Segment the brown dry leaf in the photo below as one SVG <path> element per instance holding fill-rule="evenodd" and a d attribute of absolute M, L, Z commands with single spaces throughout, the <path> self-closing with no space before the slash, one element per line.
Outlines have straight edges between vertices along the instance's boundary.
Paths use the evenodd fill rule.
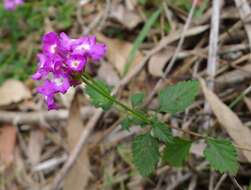
<path fill-rule="evenodd" d="M 119 82 L 119 77 L 117 73 L 114 69 L 110 64 L 102 63 L 98 71 L 98 76 L 100 79 L 105 81 L 108 85 L 112 86 L 116 86 Z"/>
<path fill-rule="evenodd" d="M 37 130 L 32 130 L 30 134 L 29 142 L 28 147 L 28 155 L 30 163 L 34 166 L 39 163 L 43 146 L 44 138 L 44 132 L 42 130 L 36 129 Z"/>
<path fill-rule="evenodd" d="M 67 190 L 83 190 L 87 186 L 89 179 L 91 176 L 89 160 L 86 149 L 84 149 L 80 154 L 74 164 L 72 168 L 69 172 L 64 182 L 64 189 Z M 77 93 L 76 93 L 73 99 L 72 104 L 70 110 L 70 114 L 67 126 L 67 139 L 68 143 L 69 151 L 73 150 L 79 139 L 81 133 L 83 129 L 83 124 L 81 119 L 80 108 L 78 97 Z"/>
<path fill-rule="evenodd" d="M 248 128 L 244 126 L 236 114 L 226 105 L 210 90 L 206 87 L 205 81 L 201 78 L 200 81 L 206 99 L 210 105 L 219 122 L 226 130 L 230 136 L 235 142 L 238 146 L 243 148 L 250 149 L 251 149 L 251 132 Z M 251 152 L 243 149 L 240 150 L 249 162 L 251 162 Z"/>
<path fill-rule="evenodd" d="M 4 82 L 4 83 L 0 88 L 0 106 L 6 106 L 11 104 L 12 103 L 16 103 L 21 101 L 27 99 L 31 98 L 31 93 L 25 85 L 21 82 L 17 80 L 11 79 Z"/>
<path fill-rule="evenodd" d="M 0 159 L 3 164 L 6 169 L 13 161 L 14 157 L 14 151 L 16 144 L 16 128 L 10 125 L 6 125 L 0 128 Z"/>
<path fill-rule="evenodd" d="M 124 68 L 127 62 L 128 56 L 133 46 L 131 43 L 124 41 L 120 41 L 122 40 L 108 38 L 103 35 L 99 33 L 96 34 L 98 40 L 104 43 L 108 46 L 107 58 L 110 63 L 116 68 L 120 75 L 122 75 L 124 71 Z M 135 65 L 141 62 L 142 58 L 143 58 L 142 54 L 138 51 L 136 55 L 135 59 L 131 67 L 130 68 L 131 71 Z"/>
<path fill-rule="evenodd" d="M 250 112 L 251 112 L 251 100 L 249 98 L 245 97 L 244 100 L 244 101 Z"/>
<path fill-rule="evenodd" d="M 141 21 L 142 23 L 142 19 L 139 14 L 138 15 L 135 11 L 127 9 L 126 7 L 120 4 L 118 5 L 113 5 L 111 8 L 111 12 L 110 17 L 115 20 L 122 24 L 123 25 L 127 28 L 131 30 L 132 29 L 136 27 Z"/>
<path fill-rule="evenodd" d="M 163 70 L 166 64 L 171 58 L 172 57 L 174 52 L 173 48 L 168 48 L 163 51 L 157 53 L 152 56 L 149 61 L 148 65 L 148 69 L 149 73 L 153 75 L 154 76 L 159 77 L 163 75 Z"/>

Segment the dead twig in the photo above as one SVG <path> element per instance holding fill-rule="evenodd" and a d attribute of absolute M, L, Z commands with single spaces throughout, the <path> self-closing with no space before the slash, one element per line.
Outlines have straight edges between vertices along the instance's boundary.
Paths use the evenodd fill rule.
<path fill-rule="evenodd" d="M 232 181 L 236 187 L 240 190 L 244 190 L 237 181 L 235 177 L 231 176 L 229 176 Z"/>
<path fill-rule="evenodd" d="M 223 182 L 227 177 L 227 175 L 225 172 L 221 177 L 219 181 L 217 183 L 214 189 L 215 190 L 219 190 L 220 187 Z"/>
<path fill-rule="evenodd" d="M 220 0 L 214 0 L 213 3 L 212 13 L 211 22 L 211 27 L 209 43 L 209 55 L 207 66 L 207 73 L 209 77 L 209 80 L 207 81 L 207 85 L 209 89 L 213 90 L 214 86 L 214 79 L 216 75 L 217 65 L 218 65 L 217 61 L 218 55 L 217 56 L 218 48 L 219 29 L 220 19 L 220 10 L 222 3 L 222 1 Z M 206 119 L 204 124 L 203 127 L 204 129 L 208 129 L 211 121 L 210 116 L 209 116 L 204 119 Z M 205 102 L 204 108 L 204 112 L 208 114 L 211 113 L 211 110 L 209 105 L 208 102 Z"/>
<path fill-rule="evenodd" d="M 47 111 L 42 111 L 28 112 L 24 112 L 4 111 L 0 111 L 0 122 L 14 123 L 17 124 L 37 124 L 41 122 L 43 120 L 47 122 L 56 121 L 66 120 L 67 119 L 69 115 L 69 111 L 67 110 L 53 110 L 49 112 Z M 86 106 L 86 107 L 81 108 L 81 116 L 82 120 L 85 120 L 92 116 L 95 110 L 94 108 L 90 106 Z"/>

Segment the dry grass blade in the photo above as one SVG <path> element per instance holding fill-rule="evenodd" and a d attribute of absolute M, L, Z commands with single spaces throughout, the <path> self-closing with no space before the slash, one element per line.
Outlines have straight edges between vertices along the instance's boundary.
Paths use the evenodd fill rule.
<path fill-rule="evenodd" d="M 209 104 L 212 109 L 213 112 L 216 116 L 219 122 L 226 130 L 232 139 L 234 140 L 237 145 L 244 148 L 249 149 L 251 148 L 251 130 L 244 126 L 238 116 L 227 106 L 210 90 L 206 87 L 205 81 L 201 78 L 200 81 L 205 97 Z M 251 162 L 251 152 L 247 150 L 242 149 L 241 151 L 248 161 Z"/>

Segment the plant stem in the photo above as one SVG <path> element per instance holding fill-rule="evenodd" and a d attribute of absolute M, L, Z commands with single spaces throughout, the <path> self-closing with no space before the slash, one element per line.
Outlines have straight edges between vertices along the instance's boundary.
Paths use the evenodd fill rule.
<path fill-rule="evenodd" d="M 144 122 L 148 124 L 151 124 L 152 122 L 151 120 L 146 117 L 146 116 L 139 112 L 132 109 L 126 105 L 117 100 L 116 98 L 112 96 L 106 91 L 104 91 L 100 85 L 87 74 L 85 72 L 82 77 L 83 81 L 92 88 L 100 94 L 111 101 L 130 113 L 132 115 L 136 117 Z"/>
<path fill-rule="evenodd" d="M 94 80 L 88 74 L 84 73 L 82 76 L 83 81 L 92 88 L 100 94 L 111 101 L 119 106 L 135 117 L 148 124 L 152 124 L 154 122 L 146 116 L 139 112 L 132 109 L 126 105 L 117 100 L 115 97 L 111 96 L 108 92 L 103 89 L 103 87 Z M 196 137 L 199 138 L 205 139 L 209 138 L 213 138 L 215 137 L 205 136 L 200 134 L 189 130 L 185 130 L 177 127 L 167 125 L 171 128 L 175 128 L 173 129 L 179 130 L 183 132 Z M 236 148 L 248 151 L 251 151 L 250 149 L 243 147 L 240 146 L 233 143 L 233 144 Z"/>

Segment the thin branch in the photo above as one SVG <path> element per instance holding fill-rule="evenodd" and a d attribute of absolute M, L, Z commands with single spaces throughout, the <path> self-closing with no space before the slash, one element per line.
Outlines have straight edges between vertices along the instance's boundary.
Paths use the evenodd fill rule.
<path fill-rule="evenodd" d="M 216 185 L 214 189 L 215 190 L 219 190 L 220 187 L 223 182 L 227 177 L 228 176 L 225 172 L 221 177 L 217 184 Z"/>
<path fill-rule="evenodd" d="M 235 177 L 231 176 L 229 176 L 232 181 L 236 187 L 240 190 L 244 190 L 237 181 Z"/>
<path fill-rule="evenodd" d="M 4 111 L 0 111 L 0 122 L 4 122 L 18 124 L 36 124 L 41 123 L 41 121 L 49 122 L 53 121 L 64 120 L 68 119 L 69 113 L 69 112 L 70 111 L 61 109 L 62 110 L 53 110 L 49 112 L 48 111 L 44 111 L 24 112 Z M 82 120 L 85 120 L 89 118 L 93 114 L 95 110 L 93 107 L 89 106 L 84 106 L 86 107 L 81 108 L 81 116 Z"/>
<path fill-rule="evenodd" d="M 217 62 L 218 54 L 217 56 L 218 48 L 219 29 L 220 21 L 220 11 L 222 3 L 222 0 L 214 0 L 213 3 L 212 13 L 211 22 L 211 27 L 209 43 L 209 54 L 207 66 L 207 73 L 209 77 L 209 80 L 207 81 L 207 85 L 209 89 L 213 90 L 214 86 L 214 80 L 216 73 L 218 63 Z M 208 116 L 203 126 L 204 129 L 208 129 L 210 125 L 211 121 L 211 120 L 210 116 Z M 205 102 L 204 108 L 204 112 L 208 114 L 211 112 L 210 106 L 209 106 L 208 102 Z"/>

